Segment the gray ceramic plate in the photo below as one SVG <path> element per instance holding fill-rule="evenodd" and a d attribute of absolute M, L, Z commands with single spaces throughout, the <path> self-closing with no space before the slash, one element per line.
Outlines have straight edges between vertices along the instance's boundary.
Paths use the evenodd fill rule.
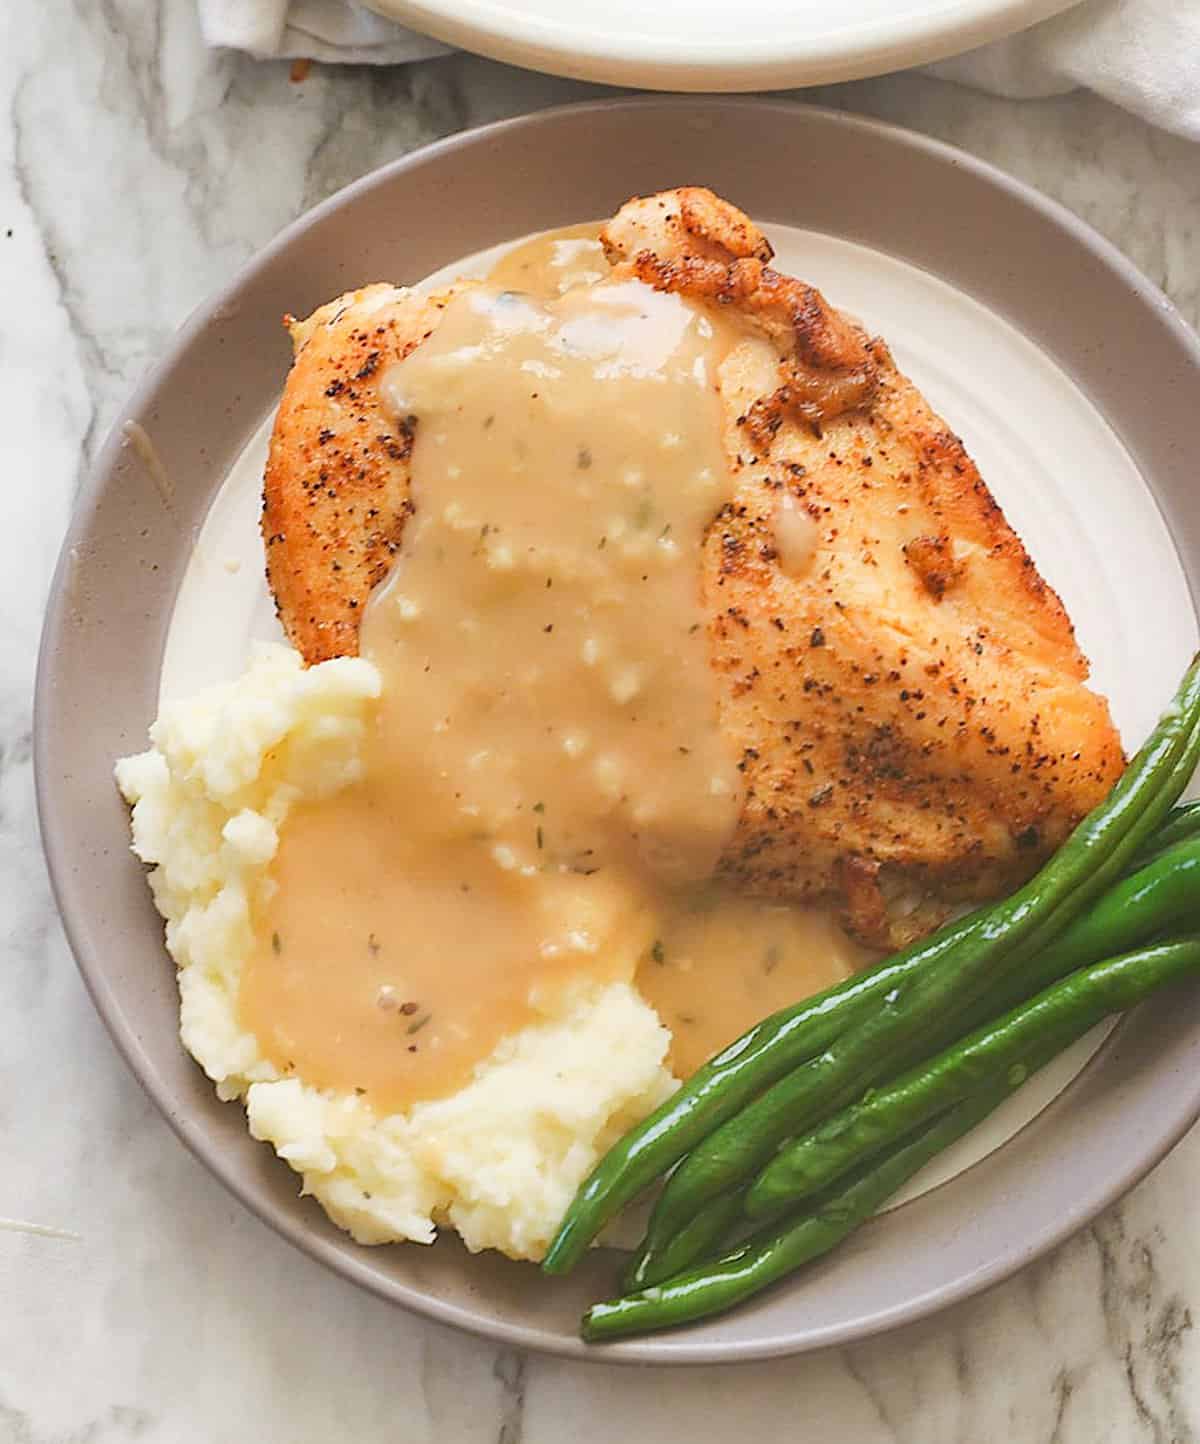
<path fill-rule="evenodd" d="M 572 1280 L 544 1282 L 534 1270 L 493 1257 L 470 1258 L 453 1243 L 372 1250 L 357 1247 L 298 1194 L 294 1175 L 247 1135 L 240 1109 L 222 1104 L 177 1043 L 177 993 L 141 869 L 127 850 L 127 816 L 110 779 L 113 758 L 144 746 L 172 604 L 205 512 L 226 471 L 274 401 L 286 364 L 278 320 L 370 279 L 413 281 L 456 258 L 532 231 L 606 213 L 629 194 L 697 180 L 727 194 L 760 219 L 814 232 L 814 257 L 827 242 L 944 287 L 913 320 L 917 380 L 978 377 L 978 448 L 1005 451 L 1000 439 L 1058 430 L 989 375 L 987 356 L 955 354 L 956 316 L 972 307 L 1035 365 L 1052 368 L 1092 418 L 1137 504 L 1183 599 L 1169 620 L 1150 613 L 1154 578 L 1118 572 L 1132 658 L 1139 627 L 1196 635 L 1190 596 L 1200 559 L 1200 514 L 1193 474 L 1200 346 L 1157 291 L 1077 219 L 992 169 L 932 141 L 872 122 L 777 101 L 657 99 L 604 101 L 495 125 L 438 144 L 358 182 L 296 223 L 190 321 L 129 403 L 102 452 L 64 548 L 45 629 L 37 688 L 36 765 L 44 839 L 61 912 L 88 988 L 124 1056 L 185 1143 L 263 1220 L 346 1277 L 427 1316 L 524 1346 L 580 1356 L 575 1324 L 585 1303 L 612 1287 L 613 1259 L 600 1253 Z M 1178 1139 L 1200 1111 L 1200 1024 L 1177 996 L 1144 1007 L 1117 1029 L 1073 1082 L 1004 1145 L 948 1181 L 875 1221 L 830 1259 L 732 1316 L 679 1334 L 605 1349 L 604 1360 L 692 1363 L 755 1358 L 838 1344 L 914 1319 L 996 1282 L 1063 1239 L 1131 1185 Z M 1062 565 L 1095 518 L 1103 487 L 1092 473 L 1076 475 L 1064 456 Z M 127 420 L 145 427 L 169 463 L 174 490 L 167 500 L 120 428 Z M 1081 583 L 1105 563 L 1080 562 Z"/>

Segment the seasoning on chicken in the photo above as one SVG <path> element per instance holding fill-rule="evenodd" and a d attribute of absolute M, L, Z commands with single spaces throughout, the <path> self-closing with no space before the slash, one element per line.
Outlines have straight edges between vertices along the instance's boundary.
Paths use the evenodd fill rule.
<path fill-rule="evenodd" d="M 743 214 L 705 189 L 686 188 L 628 202 L 601 236 L 613 271 L 736 319 L 740 334 L 718 371 L 730 491 L 703 544 L 702 584 L 721 723 L 745 785 L 741 815 L 719 866 L 724 877 L 752 894 L 833 902 L 859 938 L 892 946 L 932 929 L 955 903 L 997 895 L 1025 878 L 1111 786 L 1124 762 L 1105 700 L 1085 687 L 1088 668 L 1061 602 L 1040 575 L 958 440 L 896 367 L 885 343 L 830 307 L 815 289 L 772 269 L 769 242 Z M 287 634 L 309 662 L 355 652 L 362 607 L 388 569 L 409 512 L 410 451 L 419 441 L 419 418 L 389 418 L 379 393 L 379 373 L 430 336 L 448 299 L 375 285 L 342 298 L 291 329 L 298 351 L 277 421 L 266 474 L 263 523 L 269 578 Z"/>

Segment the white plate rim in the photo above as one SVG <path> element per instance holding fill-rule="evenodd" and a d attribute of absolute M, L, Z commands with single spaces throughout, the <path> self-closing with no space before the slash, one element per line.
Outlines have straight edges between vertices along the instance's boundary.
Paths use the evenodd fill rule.
<path fill-rule="evenodd" d="M 852 29 L 809 24 L 803 33 L 781 35 L 776 27 L 756 36 L 753 14 L 730 7 L 727 28 L 697 26 L 694 12 L 678 20 L 674 32 L 663 29 L 636 33 L 610 25 L 572 23 L 568 0 L 560 17 L 534 14 L 519 0 L 365 0 L 371 9 L 443 42 L 525 68 L 571 78 L 657 90 L 728 92 L 827 84 L 859 79 L 946 59 L 1020 31 L 1073 7 L 1081 0 L 959 0 L 952 10 L 865 20 Z"/>

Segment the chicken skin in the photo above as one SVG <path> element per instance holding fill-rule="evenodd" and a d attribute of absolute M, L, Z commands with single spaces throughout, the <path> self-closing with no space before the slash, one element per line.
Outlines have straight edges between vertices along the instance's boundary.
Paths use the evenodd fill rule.
<path fill-rule="evenodd" d="M 731 488 L 703 543 L 701 583 L 721 726 L 743 779 L 742 811 L 719 864 L 724 878 L 751 894 L 833 903 L 856 936 L 879 946 L 897 945 L 933 928 L 956 903 L 995 896 L 1025 879 L 1111 787 L 1123 768 L 1122 747 L 1104 699 L 1085 687 L 1088 669 L 1060 599 L 1042 578 L 958 439 L 896 367 L 886 345 L 830 306 L 815 289 L 772 269 L 770 243 L 746 216 L 705 189 L 685 188 L 629 201 L 600 233 L 613 272 L 712 309 L 738 330 L 717 378 Z M 383 285 L 348 294 L 291 328 L 297 353 L 276 422 L 265 478 L 263 524 L 269 579 L 287 635 L 309 663 L 357 651 L 359 618 L 373 588 L 387 575 L 408 515 L 411 456 L 420 434 L 420 417 L 390 418 L 380 394 L 380 374 L 431 335 L 455 287 L 433 298 Z"/>

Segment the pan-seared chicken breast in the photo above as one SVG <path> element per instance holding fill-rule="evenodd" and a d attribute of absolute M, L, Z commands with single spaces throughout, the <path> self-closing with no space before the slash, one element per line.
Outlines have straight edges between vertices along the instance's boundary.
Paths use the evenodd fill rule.
<path fill-rule="evenodd" d="M 829 306 L 815 289 L 773 270 L 769 242 L 744 215 L 706 190 L 686 188 L 628 202 L 601 232 L 614 270 L 735 318 L 740 334 L 718 374 L 732 496 L 707 531 L 701 582 L 722 724 L 745 783 L 741 818 L 720 862 L 723 875 L 753 893 L 835 902 L 854 933 L 879 945 L 899 943 L 936 925 L 954 902 L 994 896 L 1025 878 L 1113 784 L 1124 762 L 1105 700 L 1085 687 L 1088 670 L 1061 602 L 1039 573 L 958 440 L 896 367 L 886 345 Z M 453 290 L 432 298 L 384 285 L 344 295 L 291 329 L 297 352 L 273 436 L 265 480 L 263 523 L 269 576 L 284 628 L 308 662 L 356 652 L 359 620 L 372 588 L 386 575 L 409 511 L 410 460 L 420 418 L 389 419 L 379 395 L 379 375 L 431 335 Z"/>

